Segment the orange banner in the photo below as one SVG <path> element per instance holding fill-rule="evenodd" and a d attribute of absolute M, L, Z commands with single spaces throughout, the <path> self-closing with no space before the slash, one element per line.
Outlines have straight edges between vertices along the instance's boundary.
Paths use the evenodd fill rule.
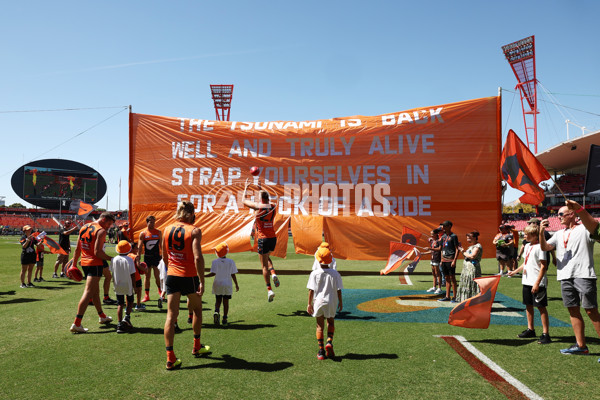
<path fill-rule="evenodd" d="M 311 121 L 234 122 L 130 114 L 130 221 L 137 239 L 148 215 L 156 215 L 158 228 L 170 224 L 178 201 L 187 200 L 195 204 L 197 212 L 196 224 L 203 232 L 203 252 L 208 253 L 220 242 L 227 241 L 232 252 L 247 251 L 253 248 L 250 239 L 254 220 L 253 215 L 242 203 L 244 183 L 250 177 L 249 200 L 257 200 L 258 181 L 278 205 L 275 226 L 282 240 L 290 223 L 296 252 L 312 255 L 323 239 L 330 243 L 334 256 L 341 259 L 386 260 L 389 253 L 389 241 L 401 241 L 403 225 L 426 234 L 444 220 L 454 221 L 453 231 L 460 236 L 475 229 L 480 230 L 486 256 L 493 256 L 492 240 L 500 218 L 500 97 L 490 97 L 375 116 L 359 116 Z M 249 169 L 254 166 L 259 168 L 259 176 L 252 176 Z M 285 247 L 282 243 L 275 255 L 285 256 Z"/>

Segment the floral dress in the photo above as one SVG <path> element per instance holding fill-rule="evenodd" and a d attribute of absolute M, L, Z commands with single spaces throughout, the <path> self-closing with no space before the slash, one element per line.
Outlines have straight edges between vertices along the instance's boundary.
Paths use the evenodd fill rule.
<path fill-rule="evenodd" d="M 471 258 L 465 255 L 465 259 L 463 262 L 463 267 L 459 285 L 457 292 L 456 300 L 459 302 L 463 301 L 478 294 L 479 292 L 479 286 L 474 282 L 474 278 L 481 277 L 481 270 L 480 261 L 482 257 L 482 247 L 480 243 L 470 246 L 464 254 L 473 254 L 478 247 L 479 251 L 477 257 Z"/>

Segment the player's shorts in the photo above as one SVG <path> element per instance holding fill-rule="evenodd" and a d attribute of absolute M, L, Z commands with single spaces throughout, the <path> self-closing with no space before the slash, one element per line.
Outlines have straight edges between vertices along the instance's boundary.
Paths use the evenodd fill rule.
<path fill-rule="evenodd" d="M 42 259 L 41 261 L 37 261 L 36 266 L 38 267 L 42 267 L 44 266 L 44 262 Z"/>
<path fill-rule="evenodd" d="M 68 262 L 69 256 L 68 254 L 58 254 L 57 258 L 57 262 L 61 263 L 65 263 Z"/>
<path fill-rule="evenodd" d="M 198 276 L 190 277 L 183 277 L 168 275 L 166 281 L 166 289 L 167 295 L 176 293 L 180 293 L 182 295 L 186 295 L 197 292 L 200 281 Z"/>
<path fill-rule="evenodd" d="M 145 255 L 144 257 L 144 261 L 147 265 L 149 267 L 157 267 L 162 259 L 163 258 L 159 255 L 157 256 L 151 255 Z"/>
<path fill-rule="evenodd" d="M 32 253 L 22 253 L 21 256 L 21 263 L 22 265 L 26 265 L 35 264 L 36 262 L 36 255 L 33 251 Z"/>
<path fill-rule="evenodd" d="M 142 279 L 138 279 L 140 280 L 136 280 L 135 284 L 135 288 L 141 288 L 142 286 Z"/>
<path fill-rule="evenodd" d="M 452 267 L 452 263 L 450 262 L 441 262 L 440 268 L 441 266 L 442 273 L 444 277 L 451 276 L 455 276 L 456 266 Z"/>
<path fill-rule="evenodd" d="M 116 295 L 117 303 L 117 304 L 122 306 L 125 305 L 125 295 Z M 127 295 L 127 303 L 133 304 L 134 300 L 134 296 L 132 295 Z"/>
<path fill-rule="evenodd" d="M 580 278 L 570 278 L 572 279 L 561 280 L 561 291 L 564 307 L 579 307 L 581 306 L 585 309 L 598 308 L 597 296 L 596 279 Z"/>
<path fill-rule="evenodd" d="M 96 277 L 102 277 L 103 275 L 104 268 L 108 268 L 108 264 L 107 261 L 103 261 L 103 264 L 99 266 L 82 266 L 85 278 L 89 276 Z"/>
<path fill-rule="evenodd" d="M 337 308 L 337 304 L 333 303 L 317 303 L 312 306 L 314 306 L 314 310 L 313 317 L 318 317 L 322 316 L 326 318 L 334 318 L 336 313 Z"/>
<path fill-rule="evenodd" d="M 535 295 L 531 292 L 532 286 L 527 285 L 523 285 L 522 293 L 523 299 L 523 305 L 531 305 L 535 307 L 547 307 L 548 303 L 547 292 L 546 287 L 540 285 L 538 291 Z"/>
<path fill-rule="evenodd" d="M 258 254 L 267 254 L 275 250 L 277 239 L 276 237 L 272 238 L 262 238 L 258 239 Z"/>
<path fill-rule="evenodd" d="M 215 295 L 216 299 L 231 299 L 232 297 L 232 295 Z"/>

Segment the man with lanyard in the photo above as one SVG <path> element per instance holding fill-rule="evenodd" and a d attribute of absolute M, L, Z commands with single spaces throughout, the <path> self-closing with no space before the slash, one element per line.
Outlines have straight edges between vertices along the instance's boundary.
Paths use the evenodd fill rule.
<path fill-rule="evenodd" d="M 272 276 L 275 287 L 279 287 L 280 283 L 270 259 L 270 253 L 275 249 L 277 242 L 277 238 L 274 226 L 274 222 L 276 210 L 276 205 L 270 203 L 269 193 L 261 189 L 259 193 L 260 199 L 260 203 L 255 202 L 245 199 L 249 182 L 247 178 L 243 196 L 243 204 L 248 207 L 256 210 L 255 227 L 256 237 L 258 248 L 258 252 L 262 268 L 262 272 L 268 291 L 268 301 L 272 302 L 275 295 L 271 286 L 270 277 Z"/>
<path fill-rule="evenodd" d="M 54 268 L 54 272 L 51 278 L 58 278 L 57 272 L 60 264 L 61 270 L 60 277 L 66 277 L 63 271 L 64 267 L 68 260 L 71 250 L 70 239 L 69 235 L 75 232 L 78 228 L 76 225 L 71 227 L 71 221 L 66 219 L 64 226 L 60 228 L 59 233 L 58 242 L 59 246 L 68 254 L 58 254 L 56 262 Z"/>
<path fill-rule="evenodd" d="M 588 354 L 589 350 L 586 344 L 584 321 L 579 307 L 582 306 L 590 319 L 598 335 L 600 336 L 600 315 L 598 311 L 596 277 L 594 269 L 593 250 L 594 242 L 600 240 L 600 225 L 584 208 L 576 202 L 571 200 L 566 200 L 565 205 L 559 209 L 558 215 L 562 224 L 565 228 L 556 232 L 547 242 L 544 233 L 549 224 L 547 218 L 542 221 L 539 236 L 540 245 L 542 250 L 547 251 L 556 250 L 557 272 L 557 279 L 561 285 L 561 292 L 564 306 L 568 308 L 576 342 L 571 347 L 560 350 L 562 354 Z M 578 224 L 576 220 L 577 215 L 581 218 L 582 225 Z"/>
<path fill-rule="evenodd" d="M 442 245 L 442 249 L 441 268 L 446 281 L 446 296 L 438 301 L 449 301 L 456 302 L 457 284 L 455 276 L 456 262 L 458 255 L 458 250 L 459 244 L 457 235 L 451 232 L 452 227 L 453 225 L 451 221 L 444 221 L 442 224 L 444 234 L 441 239 Z M 450 297 L 451 287 L 452 285 L 452 290 L 453 298 Z"/>
<path fill-rule="evenodd" d="M 140 233 L 138 244 L 139 253 L 137 258 L 140 259 L 142 254 L 144 254 L 144 261 L 147 265 L 148 269 L 146 273 L 145 286 L 145 295 L 142 302 L 146 302 L 150 300 L 149 293 L 151 284 L 150 281 L 153 271 L 154 273 L 155 282 L 159 292 L 159 298 L 161 293 L 160 274 L 158 266 L 162 258 L 161 253 L 162 234 L 159 230 L 155 229 L 155 217 L 151 215 L 146 218 L 147 229 Z"/>
<path fill-rule="evenodd" d="M 81 322 L 91 298 L 98 313 L 100 324 L 107 324 L 111 322 L 112 318 L 104 314 L 100 300 L 99 291 L 99 282 L 104 270 L 108 268 L 108 261 L 113 259 L 104 252 L 104 248 L 107 230 L 115 221 L 115 217 L 108 212 L 103 212 L 98 221 L 86 224 L 80 229 L 77 245 L 72 261 L 73 266 L 77 266 L 80 256 L 82 268 L 86 279 L 85 289 L 78 305 L 76 318 L 69 331 L 75 333 L 85 333 L 89 329 L 82 327 Z"/>
<path fill-rule="evenodd" d="M 205 286 L 205 264 L 201 249 L 202 231 L 194 225 L 195 219 L 195 212 L 193 203 L 183 201 L 178 205 L 174 223 L 166 227 L 164 231 L 163 249 L 164 261 L 167 268 L 166 289 L 168 301 L 167 317 L 164 328 L 164 335 L 167 357 L 166 370 L 173 370 L 181 367 L 181 360 L 176 358 L 173 348 L 175 329 L 179 312 L 181 296 L 188 296 L 188 309 L 193 311 L 193 321 L 192 326 L 194 334 L 194 341 L 192 355 L 197 357 L 209 352 L 210 346 L 203 346 L 200 341 L 202 322 L 202 298 Z"/>

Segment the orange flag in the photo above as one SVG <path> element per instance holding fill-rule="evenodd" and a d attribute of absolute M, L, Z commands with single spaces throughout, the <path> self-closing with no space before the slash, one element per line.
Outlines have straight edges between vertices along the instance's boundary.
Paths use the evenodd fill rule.
<path fill-rule="evenodd" d="M 500 276 L 494 275 L 495 276 L 475 278 L 474 280 L 478 285 L 481 293 L 464 301 L 452 309 L 450 313 L 448 323 L 451 325 L 468 328 L 483 329 L 487 329 L 489 325 L 491 316 L 491 310 L 492 306 L 500 279 Z"/>
<path fill-rule="evenodd" d="M 386 275 L 395 270 L 401 265 L 403 261 L 411 258 L 414 254 L 414 246 L 408 244 L 396 242 L 390 242 L 390 252 L 387 264 L 385 268 L 380 271 L 380 275 Z"/>
<path fill-rule="evenodd" d="M 406 226 L 403 226 L 402 231 L 402 241 L 403 243 L 407 243 L 412 245 L 416 245 L 421 237 L 422 235 L 420 232 Z"/>
<path fill-rule="evenodd" d="M 47 247 L 48 247 L 51 253 L 56 254 L 60 254 L 67 255 L 66 251 L 59 246 L 57 242 L 47 236 L 43 238 L 43 244 Z"/>
<path fill-rule="evenodd" d="M 536 205 L 540 204 L 544 199 L 544 191 L 538 186 L 540 182 L 550 179 L 550 176 L 548 172 L 525 145 L 518 137 L 513 130 L 510 130 L 501 156 L 500 167 L 502 178 L 512 187 L 526 193 L 519 199 L 521 203 Z"/>

